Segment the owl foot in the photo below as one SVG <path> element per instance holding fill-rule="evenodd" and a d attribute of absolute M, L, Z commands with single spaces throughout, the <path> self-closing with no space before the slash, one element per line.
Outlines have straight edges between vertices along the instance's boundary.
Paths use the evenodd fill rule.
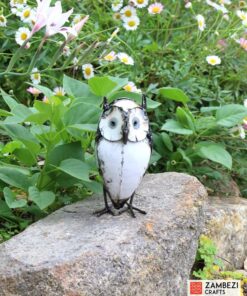
<path fill-rule="evenodd" d="M 148 214 L 146 212 L 140 209 L 133 206 L 131 205 L 133 204 L 127 203 L 126 202 L 127 208 L 125 208 L 118 213 L 120 214 L 126 211 L 129 211 L 130 215 L 134 218 L 136 218 L 136 216 L 134 212 L 134 210 L 139 212 L 140 213 L 146 215 L 144 214 Z"/>
<path fill-rule="evenodd" d="M 105 207 L 105 208 L 94 212 L 93 214 L 97 216 L 98 217 L 102 216 L 104 214 L 108 213 L 114 216 L 115 216 L 115 214 L 111 209 L 110 207 Z"/>

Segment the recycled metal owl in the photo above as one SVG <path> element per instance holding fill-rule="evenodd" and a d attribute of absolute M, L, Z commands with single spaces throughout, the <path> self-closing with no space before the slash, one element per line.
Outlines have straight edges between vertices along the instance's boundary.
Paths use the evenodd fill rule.
<path fill-rule="evenodd" d="M 105 208 L 94 213 L 98 216 L 107 213 L 114 215 L 118 215 L 128 210 L 133 218 L 135 217 L 134 210 L 146 215 L 146 212 L 137 208 L 132 205 L 135 191 L 141 182 L 149 163 L 152 147 L 152 141 L 148 117 L 146 111 L 146 98 L 143 94 L 141 106 L 127 98 L 121 98 L 109 104 L 104 97 L 103 112 L 99 122 L 96 140 L 96 150 L 100 173 L 103 178 L 103 188 Z M 109 197 L 111 204 L 109 204 Z"/>

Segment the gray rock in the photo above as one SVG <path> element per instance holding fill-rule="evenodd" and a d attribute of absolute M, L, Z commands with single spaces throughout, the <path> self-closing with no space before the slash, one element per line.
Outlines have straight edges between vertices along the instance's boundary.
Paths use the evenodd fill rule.
<path fill-rule="evenodd" d="M 246 272 L 247 274 L 247 257 L 244 262 L 244 269 Z"/>
<path fill-rule="evenodd" d="M 189 277 L 196 253 L 198 238 L 204 226 L 203 207 L 206 191 L 196 178 L 184 174 L 172 173 L 166 173 L 146 176 L 135 197 L 134 201 L 135 205 L 147 211 L 147 215 L 138 214 L 136 219 L 131 218 L 128 213 L 113 217 L 107 214 L 99 218 L 92 215 L 93 211 L 100 209 L 103 205 L 103 197 L 94 197 L 60 209 L 46 218 L 30 226 L 27 230 L 8 241 L 0 245 L 0 296 L 119 296 L 151 296 L 186 296 L 186 281 Z"/>
<path fill-rule="evenodd" d="M 247 255 L 247 200 L 242 198 L 225 198 L 209 197 L 206 206 L 206 223 L 204 233 L 212 239 L 216 244 L 218 251 L 218 256 L 222 258 L 226 269 L 243 269 L 244 261 Z"/>

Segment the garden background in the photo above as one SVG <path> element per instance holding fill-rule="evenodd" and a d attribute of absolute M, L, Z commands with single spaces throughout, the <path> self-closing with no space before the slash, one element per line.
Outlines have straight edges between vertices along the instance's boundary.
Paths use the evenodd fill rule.
<path fill-rule="evenodd" d="M 1 89 L 0 118 L 0 242 L 8 239 L 32 223 L 62 206 L 84 198 L 102 189 L 94 153 L 94 142 L 103 96 L 107 96 L 110 101 L 120 97 L 128 97 L 140 103 L 142 93 L 148 96 L 148 113 L 152 128 L 154 147 L 149 172 L 155 173 L 169 171 L 185 172 L 195 176 L 205 185 L 210 195 L 230 196 L 239 188 L 243 197 L 247 197 L 247 142 L 245 137 L 247 123 L 247 2 L 226 0 L 204 1 L 162 1 L 158 2 L 145 0 L 121 1 L 99 1 L 93 0 L 75 1 L 69 0 L 58 2 L 45 0 L 41 1 L 12 0 L 0 2 L 0 85 Z"/>

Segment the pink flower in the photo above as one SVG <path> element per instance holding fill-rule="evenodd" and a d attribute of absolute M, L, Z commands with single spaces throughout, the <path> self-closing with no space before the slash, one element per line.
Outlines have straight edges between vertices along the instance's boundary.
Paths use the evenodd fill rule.
<path fill-rule="evenodd" d="M 36 17 L 36 21 L 33 28 L 32 27 L 31 35 L 32 35 L 38 31 L 46 25 L 47 18 L 49 14 L 51 0 L 37 0 L 37 4 L 38 4 L 37 8 Z"/>
<path fill-rule="evenodd" d="M 40 93 L 42 92 L 37 89 L 33 87 L 29 87 L 27 90 L 27 91 L 35 96 L 36 96 L 40 94 L 42 94 Z"/>
<path fill-rule="evenodd" d="M 240 38 L 239 43 L 242 48 L 247 51 L 247 40 L 243 38 Z"/>
<path fill-rule="evenodd" d="M 64 35 L 61 31 L 64 24 L 72 13 L 74 9 L 72 9 L 65 13 L 62 13 L 62 9 L 61 2 L 57 1 L 54 6 L 50 7 L 51 0 L 37 0 L 38 5 L 37 10 L 36 17 L 36 21 L 34 27 L 33 27 L 31 32 L 31 36 L 45 26 L 46 26 L 46 37 L 48 37 L 54 35 L 58 33 L 62 33 Z"/>
<path fill-rule="evenodd" d="M 72 41 L 73 39 L 77 37 L 82 28 L 87 21 L 89 17 L 88 15 L 85 17 L 77 23 L 72 27 L 65 27 L 61 28 L 60 32 L 59 33 L 63 34 L 65 38 L 66 38 L 68 42 Z"/>
<path fill-rule="evenodd" d="M 73 11 L 73 9 L 72 9 L 65 13 L 62 13 L 61 1 L 57 1 L 55 4 L 55 6 L 50 8 L 49 10 L 49 14 L 46 21 L 46 37 L 49 37 L 58 33 L 62 33 L 64 35 L 62 31 L 63 29 L 63 27 L 62 27 L 72 13 Z"/>

